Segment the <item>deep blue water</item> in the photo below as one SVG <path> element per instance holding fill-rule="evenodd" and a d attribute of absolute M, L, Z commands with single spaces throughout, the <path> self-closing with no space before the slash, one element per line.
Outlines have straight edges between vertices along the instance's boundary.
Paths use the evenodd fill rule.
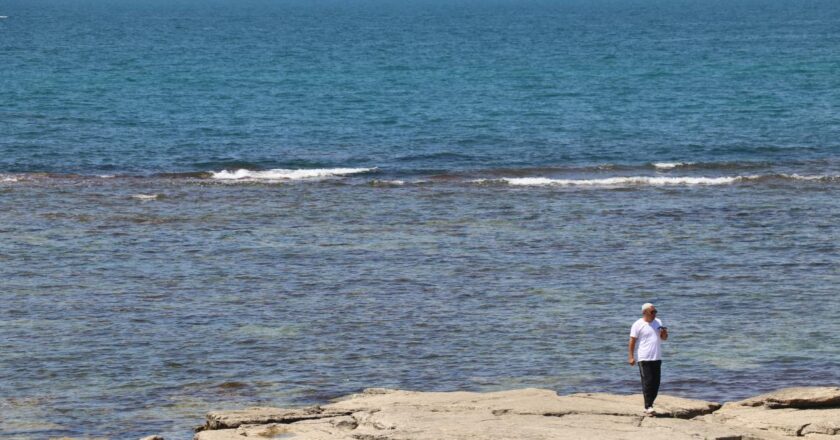
<path fill-rule="evenodd" d="M 533 386 L 572 391 L 637 392 L 637 372 L 625 365 L 627 334 L 642 302 L 655 301 L 669 329 L 663 393 L 727 401 L 792 384 L 840 383 L 840 249 L 840 3 L 829 1 L 738 0 L 734 1 L 389 1 L 5 0 L 0 6 L 0 105 L 0 438 L 95 437 L 130 439 L 156 433 L 185 440 L 209 409 L 316 403 L 370 386 L 436 390 L 486 390 Z"/>

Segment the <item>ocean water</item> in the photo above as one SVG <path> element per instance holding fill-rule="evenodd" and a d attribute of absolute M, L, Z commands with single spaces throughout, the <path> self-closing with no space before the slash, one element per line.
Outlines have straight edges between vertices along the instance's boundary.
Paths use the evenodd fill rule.
<path fill-rule="evenodd" d="M 452 1 L 6 0 L 0 8 L 0 104 L 0 438 L 101 437 L 128 440 L 155 433 L 186 440 L 208 410 L 249 406 L 314 404 L 371 386 L 427 390 L 495 390 L 531 386 L 576 391 L 638 392 L 638 371 L 626 364 L 627 335 L 642 302 L 655 302 L 672 334 L 666 348 L 662 393 L 722 401 L 738 399 L 784 386 L 840 384 L 840 201 L 840 4 L 832 1 L 736 0 Z"/>

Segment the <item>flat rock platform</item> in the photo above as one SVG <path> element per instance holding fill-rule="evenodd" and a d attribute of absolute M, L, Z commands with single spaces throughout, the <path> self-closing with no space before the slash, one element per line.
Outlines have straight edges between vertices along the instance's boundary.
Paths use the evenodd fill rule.
<path fill-rule="evenodd" d="M 289 409 L 260 407 L 240 410 L 211 412 L 194 440 L 294 439 L 298 440 L 530 440 L 583 439 L 606 440 L 630 439 L 661 440 L 701 439 L 728 440 L 767 440 L 796 438 L 840 440 L 840 387 L 805 387 L 783 389 L 741 401 L 724 404 L 662 395 L 656 400 L 656 416 L 643 415 L 641 396 L 594 393 L 559 395 L 550 390 L 532 388 L 497 392 L 421 392 L 374 388 L 319 406 Z"/>

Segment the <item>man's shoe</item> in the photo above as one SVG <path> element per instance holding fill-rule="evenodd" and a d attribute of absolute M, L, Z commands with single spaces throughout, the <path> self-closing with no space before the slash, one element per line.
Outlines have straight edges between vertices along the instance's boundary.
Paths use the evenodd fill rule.
<path fill-rule="evenodd" d="M 653 407 L 649 407 L 644 410 L 644 414 L 647 416 L 655 416 L 656 414 L 655 409 L 654 411 Z"/>

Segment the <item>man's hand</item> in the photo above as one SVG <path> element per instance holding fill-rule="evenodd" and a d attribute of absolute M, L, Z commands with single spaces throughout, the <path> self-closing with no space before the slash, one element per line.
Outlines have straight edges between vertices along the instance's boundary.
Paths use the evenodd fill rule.
<path fill-rule="evenodd" d="M 663 341 L 668 339 L 668 333 L 667 328 L 663 327 L 661 328 L 660 329 L 660 333 L 659 335 L 660 337 Z"/>
<path fill-rule="evenodd" d="M 633 356 L 631 356 L 628 359 L 628 363 L 632 366 L 633 364 L 634 366 L 636 362 Z"/>

